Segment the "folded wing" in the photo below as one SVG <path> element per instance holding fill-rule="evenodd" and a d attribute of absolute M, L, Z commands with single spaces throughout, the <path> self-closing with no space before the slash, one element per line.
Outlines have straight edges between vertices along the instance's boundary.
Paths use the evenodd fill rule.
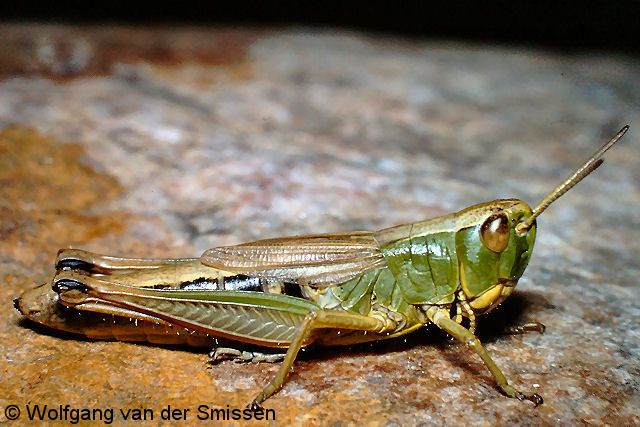
<path fill-rule="evenodd" d="M 238 245 L 213 248 L 206 251 L 200 259 L 203 264 L 229 272 L 278 281 L 299 283 L 321 288 L 338 285 L 363 274 L 368 271 L 385 265 L 384 259 L 375 240 L 370 232 L 352 232 L 348 233 L 329 234 L 267 239 Z"/>

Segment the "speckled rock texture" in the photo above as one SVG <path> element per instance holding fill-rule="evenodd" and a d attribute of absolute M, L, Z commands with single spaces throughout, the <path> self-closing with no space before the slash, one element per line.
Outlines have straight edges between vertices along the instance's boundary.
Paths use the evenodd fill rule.
<path fill-rule="evenodd" d="M 381 36 L 299 30 L 280 31 L 0 25 L 0 230 L 0 422 L 9 404 L 18 405 L 26 422 L 26 405 L 68 405 L 72 408 L 114 408 L 116 420 L 124 421 L 118 409 L 149 408 L 157 424 L 163 408 L 189 409 L 186 423 L 197 422 L 197 406 L 242 408 L 276 371 L 278 365 L 222 363 L 207 369 L 203 351 L 115 342 L 97 342 L 45 329 L 23 320 L 11 302 L 26 289 L 51 279 L 57 249 L 75 246 L 100 253 L 142 257 L 196 256 L 209 247 L 269 237 L 378 228 L 426 219 L 495 198 L 516 197 L 534 204 L 625 123 L 632 126 L 624 140 L 606 155 L 606 164 L 549 209 L 538 221 L 538 239 L 530 265 L 513 296 L 494 312 L 479 319 L 479 336 L 513 385 L 540 393 L 546 401 L 539 407 L 502 396 L 480 359 L 430 326 L 404 339 L 349 348 L 313 348 L 303 353 L 283 389 L 264 405 L 276 411 L 276 424 L 503 424 L 638 424 L 640 369 L 640 219 L 640 62 L 634 58 L 594 54 L 565 54 L 532 49 L 435 41 L 409 41 Z M 504 328 L 535 320 L 548 326 L 545 334 L 507 335 Z"/>

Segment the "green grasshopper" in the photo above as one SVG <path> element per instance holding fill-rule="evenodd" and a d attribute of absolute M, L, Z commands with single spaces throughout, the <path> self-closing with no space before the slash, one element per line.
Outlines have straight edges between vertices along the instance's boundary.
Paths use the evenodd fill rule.
<path fill-rule="evenodd" d="M 431 322 L 475 351 L 491 372 L 500 390 L 507 396 L 540 404 L 544 401 L 538 394 L 518 390 L 510 384 L 475 335 L 476 316 L 489 312 L 509 296 L 528 264 L 536 235 L 536 218 L 554 201 L 603 163 L 601 156 L 627 132 L 626 125 L 534 208 L 517 199 L 497 200 L 472 206 L 458 212 L 425 221 L 401 225 L 374 232 L 363 231 L 270 239 L 237 245 L 209 249 L 200 258 L 180 259 L 130 259 L 100 255 L 73 249 L 60 250 L 56 262 L 56 273 L 52 282 L 30 290 L 14 301 L 16 308 L 28 318 L 52 328 L 83 334 L 92 338 L 211 346 L 219 338 L 286 350 L 283 354 L 252 353 L 221 347 L 211 352 L 212 359 L 235 357 L 240 360 L 271 361 L 282 360 L 279 370 L 265 388 L 255 396 L 250 406 L 256 409 L 282 386 L 300 349 L 314 342 L 323 345 L 345 345 L 392 338 L 407 334 Z M 543 327 L 536 323 L 522 329 Z"/>

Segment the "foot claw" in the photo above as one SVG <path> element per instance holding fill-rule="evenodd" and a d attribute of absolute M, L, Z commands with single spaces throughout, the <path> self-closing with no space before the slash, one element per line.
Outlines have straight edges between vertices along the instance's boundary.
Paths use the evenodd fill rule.
<path fill-rule="evenodd" d="M 223 348 L 219 347 L 212 350 L 209 354 L 209 359 L 210 357 L 209 364 L 216 364 L 225 360 L 235 359 L 236 360 L 241 357 L 242 353 L 239 350 L 227 348 Z"/>
<path fill-rule="evenodd" d="M 535 406 L 533 407 L 537 407 L 539 405 L 543 404 L 544 402 L 543 398 L 539 395 L 535 393 L 527 400 L 529 400 L 533 402 Z"/>
<path fill-rule="evenodd" d="M 260 410 L 264 410 L 264 408 L 254 399 L 252 402 L 247 405 L 247 408 L 254 412 Z"/>
<path fill-rule="evenodd" d="M 527 393 L 517 392 L 519 393 L 515 396 L 521 401 L 528 400 L 534 403 L 534 407 L 536 407 L 539 405 L 544 403 L 544 401 L 542 397 L 536 393 Z"/>
<path fill-rule="evenodd" d="M 213 364 L 226 360 L 232 360 L 236 363 L 262 362 L 271 363 L 282 361 L 286 354 L 274 353 L 266 353 L 242 351 L 240 350 L 230 348 L 218 347 L 213 350 L 209 353 L 210 363 Z"/>
<path fill-rule="evenodd" d="M 507 329 L 507 333 L 512 334 L 523 334 L 529 332 L 537 332 L 541 334 L 545 332 L 546 328 L 544 324 L 537 322 L 529 322 L 522 325 L 511 327 Z"/>

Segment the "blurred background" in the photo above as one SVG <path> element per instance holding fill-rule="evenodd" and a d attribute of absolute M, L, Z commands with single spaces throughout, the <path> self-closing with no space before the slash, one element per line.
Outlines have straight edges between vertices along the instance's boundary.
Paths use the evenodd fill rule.
<path fill-rule="evenodd" d="M 348 349 L 315 349 L 299 360 L 283 390 L 267 402 L 283 424 L 310 425 L 372 422 L 382 424 L 639 424 L 640 223 L 637 215 L 640 198 L 640 5 L 639 1 L 598 2 L 385 2 L 381 1 L 269 2 L 49 2 L 0 2 L 0 320 L 0 408 L 34 402 L 89 407 L 195 408 L 202 403 L 240 408 L 267 382 L 277 366 L 221 364 L 205 370 L 206 354 L 191 350 L 88 340 L 46 330 L 24 321 L 10 302 L 24 290 L 51 280 L 56 251 L 64 247 L 77 247 L 101 253 L 137 257 L 194 257 L 211 247 L 270 237 L 379 228 L 435 217 L 495 198 L 519 197 L 533 205 L 625 123 L 632 129 L 606 156 L 606 164 L 551 207 L 539 220 L 539 235 L 531 262 L 514 295 L 479 322 L 479 336 L 512 383 L 543 395 L 546 404 L 537 407 L 500 396 L 482 363 L 462 346 L 426 329 L 401 340 Z M 544 335 L 505 336 L 505 327 L 538 320 L 548 327 Z"/>

